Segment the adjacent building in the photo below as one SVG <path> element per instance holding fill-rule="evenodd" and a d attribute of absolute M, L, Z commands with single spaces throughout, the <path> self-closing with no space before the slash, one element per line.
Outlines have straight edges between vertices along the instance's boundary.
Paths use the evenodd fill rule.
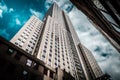
<path fill-rule="evenodd" d="M 99 80 L 100 78 L 104 79 L 103 75 L 104 75 L 96 62 L 94 57 L 88 49 L 81 44 L 77 35 L 69 18 L 64 11 L 61 10 L 55 2 L 50 9 L 49 9 L 44 18 L 43 21 L 39 20 L 36 16 L 32 16 L 26 23 L 18 32 L 10 41 L 11 42 L 20 48 L 33 56 L 38 59 L 44 62 L 46 66 L 47 66 L 54 69 L 56 68 L 58 69 L 58 75 L 61 76 L 63 75 L 62 79 L 61 77 L 57 80 L 60 80 L 83 80 Z M 29 62 L 28 65 L 32 66 L 32 62 L 31 61 L 27 61 Z M 71 75 L 71 79 L 70 77 L 64 77 L 64 75 L 68 76 Z M 62 70 L 65 72 L 60 72 L 60 70 Z M 52 73 L 56 72 L 53 69 L 53 71 Z M 47 73 L 50 74 L 49 70 Z M 47 80 L 47 79 L 48 78 L 44 79 Z"/>
<path fill-rule="evenodd" d="M 119 8 L 120 6 L 120 1 L 118 0 L 112 1 L 114 0 L 71 0 L 72 3 L 80 10 L 88 17 L 90 22 L 95 25 L 96 28 L 105 36 L 116 49 L 120 52 L 120 12 L 119 14 L 120 10 Z"/>

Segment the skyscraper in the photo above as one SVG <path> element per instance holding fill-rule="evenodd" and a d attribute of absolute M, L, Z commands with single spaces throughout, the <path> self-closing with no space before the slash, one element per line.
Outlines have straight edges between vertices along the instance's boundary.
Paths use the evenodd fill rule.
<path fill-rule="evenodd" d="M 120 7 L 120 1 L 118 0 L 113 1 L 109 0 L 78 0 L 80 1 L 76 0 L 71 0 L 72 3 L 80 10 L 89 18 L 90 22 L 94 24 L 96 28 L 97 29 L 105 36 L 116 49 L 120 52 L 120 12 L 119 14 L 120 10 L 118 7 Z"/>
<path fill-rule="evenodd" d="M 50 9 L 49 9 L 44 18 L 43 21 L 39 20 L 36 16 L 32 16 L 28 21 L 20 30 L 11 40 L 11 42 L 20 48 L 24 50 L 30 54 L 43 61 L 44 63 L 50 67 L 55 68 L 59 68 L 66 71 L 66 72 L 71 74 L 76 80 L 92 80 L 100 78 L 103 74 L 97 63 L 94 58 L 90 51 L 81 44 L 77 35 L 69 18 L 64 11 L 61 10 L 55 2 Z"/>

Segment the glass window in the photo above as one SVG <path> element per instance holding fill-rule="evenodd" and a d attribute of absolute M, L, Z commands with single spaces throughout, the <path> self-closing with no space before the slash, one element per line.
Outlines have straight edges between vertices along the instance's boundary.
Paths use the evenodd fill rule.
<path fill-rule="evenodd" d="M 32 61 L 28 59 L 26 64 L 27 66 L 31 66 L 32 62 Z"/>
<path fill-rule="evenodd" d="M 52 54 L 49 54 L 49 56 L 52 56 Z"/>
<path fill-rule="evenodd" d="M 118 26 L 118 25 L 110 15 L 102 11 L 101 12 L 108 21 Z"/>
<path fill-rule="evenodd" d="M 49 59 L 49 62 L 51 62 L 51 59 Z"/>
<path fill-rule="evenodd" d="M 43 50 L 44 53 L 46 53 L 46 50 Z"/>
<path fill-rule="evenodd" d="M 45 55 L 42 55 L 43 58 L 45 58 Z"/>
<path fill-rule="evenodd" d="M 15 42 L 16 45 L 19 45 L 17 44 L 19 43 Z"/>

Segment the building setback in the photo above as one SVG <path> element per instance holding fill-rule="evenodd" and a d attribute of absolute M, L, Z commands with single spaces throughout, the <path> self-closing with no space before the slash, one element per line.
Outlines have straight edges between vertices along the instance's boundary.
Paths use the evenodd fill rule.
<path fill-rule="evenodd" d="M 80 10 L 88 17 L 90 22 L 95 25 L 96 29 L 98 29 L 109 41 L 118 51 L 119 53 L 120 51 L 120 11 L 119 6 L 120 8 L 120 1 L 118 0 L 113 1 L 111 0 L 71 0 L 72 3 Z"/>
<path fill-rule="evenodd" d="M 58 75 L 60 75 L 59 69 L 64 71 L 70 75 L 76 79 L 74 80 L 93 80 L 97 79 L 97 80 L 106 78 L 102 72 L 90 51 L 81 44 L 77 35 L 69 18 L 64 11 L 61 10 L 55 2 L 50 9 L 49 9 L 44 18 L 43 21 L 39 20 L 36 16 L 32 16 L 24 26 L 18 32 L 10 41 L 11 42 L 28 53 L 40 60 L 44 62 L 45 64 L 46 65 L 54 69 L 57 68 L 58 68 Z M 66 80 L 68 78 L 62 78 L 62 80 Z M 32 63 L 33 62 L 29 62 L 30 67 Z M 49 70 L 47 73 L 50 74 Z M 61 80 L 61 78 L 57 79 L 59 80 L 59 79 Z M 65 75 L 64 72 L 63 74 Z M 45 79 L 47 80 L 47 78 Z"/>

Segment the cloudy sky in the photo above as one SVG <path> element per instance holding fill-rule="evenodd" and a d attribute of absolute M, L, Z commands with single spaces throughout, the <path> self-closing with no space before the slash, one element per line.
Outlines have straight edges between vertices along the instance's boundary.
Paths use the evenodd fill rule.
<path fill-rule="evenodd" d="M 86 16 L 80 11 L 68 0 L 0 0 L 0 35 L 8 40 L 10 40 L 18 31 L 30 17 L 30 16 L 34 14 L 42 20 L 46 12 L 53 3 L 54 2 L 55 2 L 67 13 L 70 18 L 79 37 L 81 42 L 92 52 L 101 68 L 104 73 L 109 73 L 112 77 L 115 80 L 120 80 L 119 74 L 120 76 L 120 55 L 111 45 L 94 27 L 88 20 Z"/>

